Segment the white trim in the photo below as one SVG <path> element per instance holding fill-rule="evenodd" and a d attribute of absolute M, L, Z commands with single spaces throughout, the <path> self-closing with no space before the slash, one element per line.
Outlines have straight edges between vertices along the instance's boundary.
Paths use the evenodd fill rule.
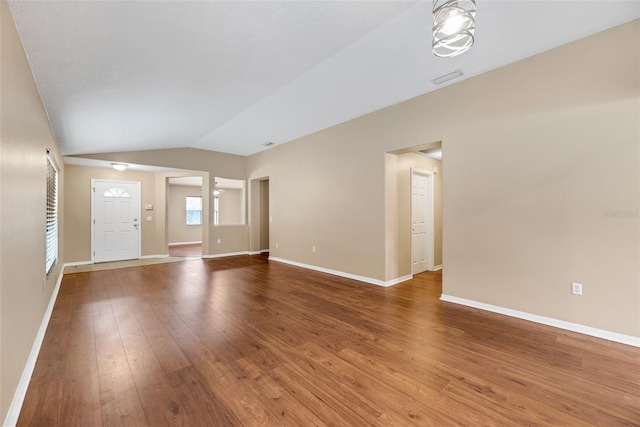
<path fill-rule="evenodd" d="M 59 274 L 47 308 L 45 312 L 39 329 L 36 336 L 30 353 L 26 363 L 3 425 L 4 426 L 16 426 L 27 391 L 31 377 L 33 373 L 36 363 L 52 313 L 64 273 L 64 268 L 62 268 Z"/>
<path fill-rule="evenodd" d="M 434 172 L 417 168 L 410 167 L 410 207 L 411 217 L 409 227 L 411 246 L 412 252 L 413 244 L 412 239 L 413 205 L 412 207 L 413 199 L 412 195 L 413 189 L 413 175 L 419 175 L 427 177 L 427 194 L 426 198 L 427 204 L 426 208 L 427 222 L 427 250 L 426 271 L 434 271 L 435 232 L 434 215 L 435 196 L 434 187 Z M 410 259 L 410 268 L 413 274 L 413 251 Z"/>
<path fill-rule="evenodd" d="M 640 347 L 640 337 L 636 337 L 617 333 L 556 319 L 537 315 L 492 305 L 484 303 L 448 295 L 442 294 L 440 300 L 450 302 L 476 308 L 521 319 L 583 334 L 612 341 L 636 347 Z"/>
<path fill-rule="evenodd" d="M 89 261 L 80 261 L 78 262 L 74 262 L 64 263 L 63 268 L 70 267 L 89 265 L 93 264 L 93 262 Z"/>
<path fill-rule="evenodd" d="M 242 252 L 225 253 L 221 254 L 203 255 L 202 256 L 203 259 L 208 259 L 226 257 L 244 255 L 250 255 L 250 252 L 246 251 Z"/>
<path fill-rule="evenodd" d="M 268 253 L 270 252 L 269 249 L 261 249 L 263 250 L 255 251 L 251 251 L 247 253 L 250 255 L 258 255 L 264 253 Z"/>
<path fill-rule="evenodd" d="M 433 270 L 433 271 L 437 271 L 442 270 L 443 267 L 441 263 L 440 265 L 435 266 Z"/>
<path fill-rule="evenodd" d="M 169 254 L 156 254 L 154 255 L 149 255 L 141 256 L 137 259 L 147 259 L 164 258 L 168 258 L 169 256 Z M 110 261 L 113 262 L 126 261 L 124 260 L 121 260 L 117 261 Z"/>
<path fill-rule="evenodd" d="M 202 244 L 202 241 L 194 241 L 192 242 L 181 242 L 169 243 L 168 246 L 174 246 L 189 245 L 198 244 Z"/>
<path fill-rule="evenodd" d="M 306 264 L 275 257 L 269 257 L 269 260 L 283 263 L 316 271 L 334 275 L 367 283 L 379 286 L 386 287 L 392 286 L 406 280 L 409 280 L 414 277 L 412 275 L 406 276 L 388 281 L 384 281 L 335 270 L 325 268 Z"/>
<path fill-rule="evenodd" d="M 137 181 L 115 180 L 96 178 L 91 178 L 91 187 L 90 189 L 91 199 L 91 259 L 92 263 L 95 263 L 95 246 L 94 242 L 95 228 L 95 211 L 94 207 L 95 199 L 95 182 L 109 182 L 127 184 L 137 184 L 138 202 L 138 217 L 140 220 L 139 225 L 137 229 L 138 233 L 138 255 L 141 256 L 142 250 L 142 195 L 141 182 Z M 118 259 L 116 260 L 112 260 L 98 261 L 101 262 L 113 262 L 122 261 L 125 259 Z"/>
<path fill-rule="evenodd" d="M 395 285 L 405 281 L 411 280 L 413 279 L 413 275 L 407 275 L 405 276 L 390 280 L 391 281 L 386 281 L 384 286 L 388 286 L 387 287 Z"/>

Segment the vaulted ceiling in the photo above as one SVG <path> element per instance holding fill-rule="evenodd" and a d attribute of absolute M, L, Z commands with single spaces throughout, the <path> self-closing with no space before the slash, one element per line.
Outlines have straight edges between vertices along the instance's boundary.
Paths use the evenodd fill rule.
<path fill-rule="evenodd" d="M 458 69 L 465 75 L 450 84 L 640 17 L 640 1 L 494 1 L 478 0 L 476 43 L 470 51 L 454 59 L 435 58 L 431 52 L 431 1 L 12 1 L 10 5 L 54 132 L 64 155 L 165 148 L 192 147 L 243 155 L 262 151 L 266 142 L 280 144 L 441 87 L 430 80 Z"/>

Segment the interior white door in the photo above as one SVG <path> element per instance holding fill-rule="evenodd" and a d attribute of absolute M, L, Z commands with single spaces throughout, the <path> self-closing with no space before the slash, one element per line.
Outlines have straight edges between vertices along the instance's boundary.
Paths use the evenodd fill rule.
<path fill-rule="evenodd" d="M 433 242 L 432 183 L 432 175 L 418 172 L 412 170 L 411 177 L 411 248 L 412 275 L 428 270 L 433 269 Z"/>
<path fill-rule="evenodd" d="M 93 262 L 104 262 L 139 258 L 140 254 L 140 182 L 93 180 L 92 184 L 93 198 L 92 210 L 93 236 Z"/>

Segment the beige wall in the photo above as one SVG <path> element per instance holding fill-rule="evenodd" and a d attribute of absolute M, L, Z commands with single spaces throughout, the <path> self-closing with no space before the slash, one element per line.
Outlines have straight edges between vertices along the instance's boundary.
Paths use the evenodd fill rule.
<path fill-rule="evenodd" d="M 385 155 L 386 165 L 386 174 L 389 184 L 386 188 L 385 210 L 386 214 L 386 227 L 390 233 L 386 242 L 386 280 L 407 276 L 411 274 L 411 236 L 410 232 L 411 220 L 411 167 L 432 172 L 437 168 L 438 172 L 434 176 L 434 266 L 442 266 L 442 162 L 411 152 L 398 155 L 392 154 Z"/>
<path fill-rule="evenodd" d="M 111 168 L 104 168 L 66 165 L 67 178 L 65 182 L 65 219 L 67 224 L 74 224 L 74 227 L 67 227 L 65 237 L 66 262 L 84 262 L 91 261 L 91 179 L 98 179 L 141 182 L 141 205 L 150 204 L 154 205 L 154 211 L 142 211 L 141 226 L 141 238 L 142 256 L 167 254 L 164 242 L 164 224 L 156 228 L 160 206 L 156 199 L 156 178 L 154 173 L 127 170 L 123 171 L 117 171 Z M 147 221 L 148 216 L 152 217 L 152 221 Z"/>
<path fill-rule="evenodd" d="M 0 200 L 0 420 L 5 420 L 9 408 L 64 262 L 64 205 L 59 203 L 59 261 L 52 274 L 47 277 L 45 271 L 46 148 L 50 148 L 60 168 L 59 199 L 64 200 L 65 170 L 25 54 L 7 4 L 2 0 L 0 9 Z"/>
<path fill-rule="evenodd" d="M 168 185 L 168 191 L 169 197 L 167 215 L 168 213 L 168 238 L 169 244 L 175 243 L 198 242 L 202 242 L 202 225 L 186 225 L 186 196 L 198 196 L 202 197 L 202 189 L 198 187 L 177 185 Z"/>
<path fill-rule="evenodd" d="M 219 224 L 231 224 L 236 225 L 245 223 L 244 212 L 244 191 L 241 189 L 231 189 L 227 188 L 220 192 L 219 197 Z"/>
<path fill-rule="evenodd" d="M 203 195 L 215 187 L 215 177 L 220 176 L 232 179 L 246 180 L 246 157 L 209 151 L 190 148 L 182 148 L 180 149 L 171 149 L 95 154 L 79 156 L 88 158 L 136 164 L 175 168 L 201 172 L 207 178 L 203 183 Z M 207 213 L 213 211 L 213 197 L 209 197 L 208 205 L 203 207 L 208 221 L 204 226 L 203 255 L 213 255 L 237 252 L 240 246 L 244 252 L 248 250 L 248 225 L 235 226 L 221 232 L 219 227 L 213 227 L 213 216 Z M 157 194 L 158 202 L 166 203 L 164 194 Z M 190 172 L 183 176 L 189 176 L 194 174 Z M 219 237 L 223 243 L 216 243 Z M 221 239 L 223 233 L 225 238 Z"/>
<path fill-rule="evenodd" d="M 384 280 L 384 172 L 384 153 L 363 143 L 374 137 L 379 130 L 374 127 L 350 127 L 343 125 L 334 127 L 293 142 L 275 147 L 250 157 L 248 162 L 249 180 L 268 176 L 270 189 L 270 256 L 298 262 L 380 280 Z M 317 252 L 311 251 L 314 245 Z"/>
<path fill-rule="evenodd" d="M 640 337 L 639 215 L 607 216 L 606 211 L 639 211 L 639 155 L 639 66 L 640 20 L 624 25 L 317 133 L 249 157 L 248 178 L 270 177 L 271 225 L 272 256 L 383 280 L 388 279 L 385 263 L 388 239 L 395 239 L 397 225 L 385 221 L 385 193 L 398 184 L 385 175 L 385 152 L 442 140 L 444 152 L 443 227 L 444 293 L 455 296 L 629 335 Z M 584 295 L 578 298 L 569 293 L 571 281 L 584 283 Z"/>

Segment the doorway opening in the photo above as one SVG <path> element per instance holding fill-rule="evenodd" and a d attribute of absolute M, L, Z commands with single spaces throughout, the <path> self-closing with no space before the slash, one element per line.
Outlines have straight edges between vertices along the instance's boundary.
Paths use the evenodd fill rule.
<path fill-rule="evenodd" d="M 249 213 L 250 235 L 249 244 L 250 242 L 250 254 L 254 255 L 261 254 L 268 256 L 270 251 L 271 225 L 272 218 L 270 212 L 270 184 L 269 177 L 263 177 L 250 180 L 249 185 L 249 204 L 250 208 Z"/>
<path fill-rule="evenodd" d="M 170 257 L 202 257 L 202 250 L 204 217 L 203 212 L 204 201 L 202 192 L 203 176 L 176 176 L 167 178 L 166 198 L 167 234 L 168 251 Z"/>
<path fill-rule="evenodd" d="M 385 277 L 388 281 L 405 280 L 422 271 L 436 271 L 442 269 L 443 257 L 442 238 L 443 234 L 442 221 L 443 179 L 442 142 L 438 141 L 385 153 L 385 218 L 386 226 L 385 249 L 386 258 Z M 424 216 L 421 220 L 417 218 L 418 214 Z M 424 199 L 424 203 L 417 202 Z"/>
<path fill-rule="evenodd" d="M 269 221 L 270 223 L 269 204 L 269 178 L 264 180 L 260 181 L 260 252 L 268 254 L 270 249 L 269 242 L 270 238 Z"/>

